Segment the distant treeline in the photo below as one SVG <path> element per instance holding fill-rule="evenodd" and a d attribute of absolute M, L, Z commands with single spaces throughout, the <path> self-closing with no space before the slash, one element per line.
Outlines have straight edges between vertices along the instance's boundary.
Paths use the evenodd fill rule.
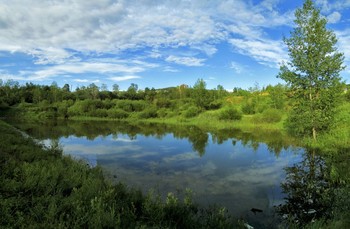
<path fill-rule="evenodd" d="M 120 91 L 118 85 L 114 83 L 112 91 L 107 90 L 107 85 L 103 85 L 99 87 L 93 83 L 88 86 L 77 87 L 73 92 L 69 84 L 59 87 L 54 81 L 50 86 L 46 85 L 38 85 L 31 83 L 27 83 L 21 86 L 17 81 L 10 80 L 6 82 L 0 81 L 0 108 L 5 109 L 11 107 L 25 108 L 26 112 L 30 111 L 41 118 L 52 118 L 59 117 L 63 118 L 76 117 L 92 117 L 118 119 L 123 119 L 133 117 L 141 119 L 154 118 L 170 118 L 175 117 L 190 118 L 194 117 L 203 112 L 213 110 L 218 110 L 216 115 L 218 119 L 231 120 L 240 120 L 243 114 L 251 115 L 256 114 L 263 114 L 267 122 L 277 122 L 281 120 L 281 116 L 289 106 L 289 96 L 291 92 L 287 86 L 279 84 L 272 86 L 271 85 L 261 88 L 257 85 L 246 90 L 241 88 L 234 88 L 232 92 L 225 90 L 223 86 L 219 85 L 214 89 L 207 89 L 204 79 L 198 79 L 194 86 L 183 85 L 161 89 L 147 88 L 140 90 L 137 84 L 132 83 L 126 91 Z M 350 101 L 350 93 L 343 93 L 349 101 Z M 20 115 L 18 110 L 16 115 Z"/>

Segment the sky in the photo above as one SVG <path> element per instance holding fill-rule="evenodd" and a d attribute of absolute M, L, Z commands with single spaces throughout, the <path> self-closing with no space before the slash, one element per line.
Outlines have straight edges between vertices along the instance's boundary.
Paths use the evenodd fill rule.
<path fill-rule="evenodd" d="M 209 90 L 221 85 L 229 91 L 235 87 L 247 89 L 258 84 L 260 87 L 282 83 L 281 79 L 276 78 L 282 61 L 288 61 L 288 54 L 286 46 L 283 42 L 283 37 L 289 37 L 293 28 L 294 11 L 303 5 L 303 0 L 83 0 L 0 0 L 0 80 L 5 81 L 11 79 L 23 84 L 30 82 L 43 85 L 51 85 L 54 81 L 61 87 L 68 83 L 73 89 L 93 83 L 99 86 L 105 83 L 110 91 L 113 84 L 118 84 L 121 90 L 125 90 L 133 83 L 138 85 L 139 89 L 150 88 L 162 88 L 186 84 L 192 87 L 198 79 L 204 79 Z M 348 67 L 341 73 L 343 80 L 350 83 L 350 0 L 314 0 L 317 6 L 328 20 L 328 28 L 334 31 L 338 39 L 337 48 L 345 54 L 345 63 Z"/>

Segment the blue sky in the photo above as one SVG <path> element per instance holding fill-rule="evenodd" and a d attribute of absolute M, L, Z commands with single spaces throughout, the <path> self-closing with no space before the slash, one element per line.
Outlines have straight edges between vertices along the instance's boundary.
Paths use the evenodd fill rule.
<path fill-rule="evenodd" d="M 185 84 L 193 86 L 200 77 L 207 82 L 207 88 L 214 88 L 219 84 L 230 90 L 235 87 L 249 88 L 258 83 L 261 87 L 270 84 L 274 85 L 282 81 L 276 78 L 280 62 L 288 60 L 288 53 L 281 38 L 288 35 L 293 27 L 294 11 L 303 4 L 303 0 L 94 0 L 0 0 L 0 79 L 4 81 L 12 79 L 21 83 L 32 82 L 36 84 L 51 84 L 54 80 L 60 86 L 69 83 L 73 88 L 94 83 L 99 86 L 106 84 L 110 90 L 113 84 L 118 84 L 123 91 L 135 82 L 141 90 L 147 87 L 160 88 Z M 341 74 L 344 80 L 350 83 L 350 0 L 315 0 L 323 15 L 328 18 L 328 27 L 334 31 L 338 38 L 338 49 L 345 54 L 345 63 L 348 67 Z"/>

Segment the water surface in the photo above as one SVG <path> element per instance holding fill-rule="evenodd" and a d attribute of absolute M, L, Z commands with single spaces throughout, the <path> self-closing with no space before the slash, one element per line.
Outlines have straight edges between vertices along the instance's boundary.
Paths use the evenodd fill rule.
<path fill-rule="evenodd" d="M 266 226 L 274 224 L 272 214 L 273 206 L 284 202 L 279 184 L 285 180 L 285 168 L 301 161 L 303 150 L 288 145 L 278 132 L 254 134 L 245 133 L 239 130 L 231 129 L 223 130 L 210 133 L 195 127 L 156 125 L 134 125 L 117 122 L 76 122 L 68 121 L 42 124 L 16 123 L 17 127 L 25 131 L 36 138 L 43 140 L 48 144 L 53 140 L 59 141 L 65 153 L 87 161 L 91 166 L 100 165 L 112 180 L 124 182 L 130 186 L 142 189 L 146 193 L 149 189 L 153 189 L 164 197 L 169 191 L 181 195 L 187 187 L 193 191 L 194 198 L 199 204 L 206 205 L 218 204 L 226 207 L 230 213 L 247 220 L 253 225 L 263 224 Z M 251 208 L 258 208 L 264 212 L 255 215 L 251 212 Z"/>

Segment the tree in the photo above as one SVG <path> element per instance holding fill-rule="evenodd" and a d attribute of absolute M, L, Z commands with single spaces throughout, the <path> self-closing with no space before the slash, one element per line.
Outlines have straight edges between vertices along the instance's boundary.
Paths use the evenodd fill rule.
<path fill-rule="evenodd" d="M 202 79 L 198 79 L 194 86 L 193 87 L 193 98 L 195 101 L 195 103 L 199 108 L 204 109 L 208 106 L 211 101 L 210 100 L 208 92 L 206 89 L 206 82 Z"/>
<path fill-rule="evenodd" d="M 271 107 L 277 109 L 282 109 L 284 108 L 285 96 L 285 91 L 286 91 L 285 87 L 281 84 L 276 84 L 278 85 L 266 87 L 268 92 L 269 92 L 269 96 L 271 101 Z"/>
<path fill-rule="evenodd" d="M 286 81 L 291 90 L 290 94 L 293 102 L 292 108 L 287 121 L 287 127 L 290 133 L 299 136 L 312 136 L 315 141 L 318 133 L 329 129 L 334 119 L 335 109 L 340 101 L 342 90 L 342 84 L 339 74 L 345 67 L 342 65 L 344 58 L 343 54 L 338 52 L 335 46 L 337 41 L 335 34 L 326 28 L 327 20 L 320 15 L 320 10 L 315 7 L 312 0 L 306 0 L 301 8 L 296 10 L 295 14 L 296 18 L 294 21 L 296 26 L 292 32 L 290 38 L 284 38 L 284 41 L 288 48 L 290 60 L 287 64 L 283 63 L 280 69 L 279 77 Z"/>
<path fill-rule="evenodd" d="M 126 92 L 126 96 L 128 99 L 135 100 L 137 99 L 138 85 L 134 83 L 131 83 L 131 84 L 128 88 Z"/>

